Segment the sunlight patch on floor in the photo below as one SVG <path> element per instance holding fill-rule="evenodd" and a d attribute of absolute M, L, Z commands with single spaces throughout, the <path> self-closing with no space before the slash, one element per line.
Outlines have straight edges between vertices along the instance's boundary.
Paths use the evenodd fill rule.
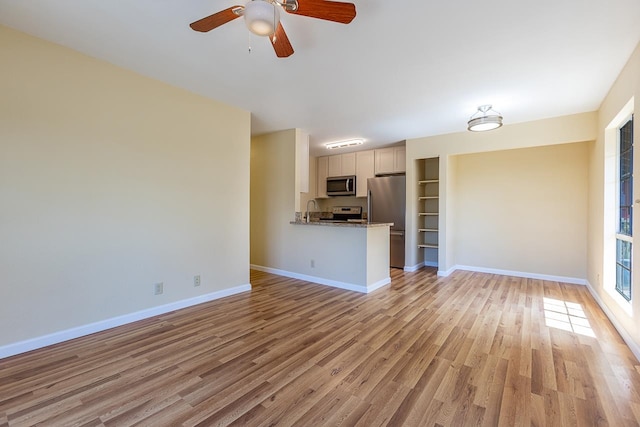
<path fill-rule="evenodd" d="M 580 304 L 544 297 L 544 304 L 545 322 L 546 326 L 564 330 L 595 338 L 595 334 L 590 325 L 581 305 Z"/>

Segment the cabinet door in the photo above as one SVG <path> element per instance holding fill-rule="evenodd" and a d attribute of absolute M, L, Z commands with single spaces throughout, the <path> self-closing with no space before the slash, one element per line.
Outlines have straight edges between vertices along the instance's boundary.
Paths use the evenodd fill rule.
<path fill-rule="evenodd" d="M 355 153 L 347 153 L 345 154 L 328 156 L 328 177 L 336 177 L 347 176 L 356 174 L 356 158 Z"/>
<path fill-rule="evenodd" d="M 375 173 L 374 150 L 369 150 L 367 151 L 361 151 L 356 153 L 356 197 L 367 197 L 367 179 L 375 177 Z"/>
<path fill-rule="evenodd" d="M 328 174 L 328 156 L 318 157 L 317 160 L 317 184 L 316 182 L 317 190 L 316 198 L 328 198 L 327 194 L 326 181 Z"/>
<path fill-rule="evenodd" d="M 341 154 L 341 162 L 342 166 L 341 171 L 341 176 L 356 175 L 356 152 L 352 153 Z"/>
<path fill-rule="evenodd" d="M 342 160 L 341 155 L 333 155 L 328 157 L 328 177 L 337 177 L 342 176 Z"/>
<path fill-rule="evenodd" d="M 406 147 L 394 147 L 394 173 L 406 172 Z"/>
<path fill-rule="evenodd" d="M 394 173 L 395 160 L 394 157 L 394 148 L 386 148 L 384 149 L 379 149 L 375 150 L 375 175 Z"/>

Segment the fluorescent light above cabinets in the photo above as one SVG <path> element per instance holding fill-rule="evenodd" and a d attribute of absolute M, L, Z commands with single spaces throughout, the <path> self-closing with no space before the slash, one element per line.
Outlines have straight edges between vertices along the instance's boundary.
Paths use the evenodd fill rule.
<path fill-rule="evenodd" d="M 339 142 L 326 143 L 325 146 L 328 149 L 333 149 L 349 147 L 354 146 L 361 145 L 365 142 L 364 141 L 363 139 L 350 139 L 352 140 L 338 141 Z"/>

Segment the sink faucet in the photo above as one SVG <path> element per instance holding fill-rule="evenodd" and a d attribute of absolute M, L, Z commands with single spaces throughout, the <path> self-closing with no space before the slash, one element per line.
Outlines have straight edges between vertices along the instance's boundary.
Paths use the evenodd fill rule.
<path fill-rule="evenodd" d="M 306 208 L 306 222 L 309 223 L 310 221 L 310 216 L 309 203 L 312 202 L 313 202 L 315 209 L 318 210 L 318 206 L 316 201 L 315 199 L 311 199 L 309 200 L 308 200 Z"/>

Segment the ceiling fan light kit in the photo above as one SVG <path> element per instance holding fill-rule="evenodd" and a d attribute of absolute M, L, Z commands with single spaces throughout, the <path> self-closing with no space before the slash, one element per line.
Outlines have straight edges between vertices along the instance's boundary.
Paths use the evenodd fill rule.
<path fill-rule="evenodd" d="M 248 29 L 253 33 L 259 36 L 268 36 L 274 34 L 280 21 L 280 16 L 278 8 L 274 3 L 266 0 L 254 0 L 247 3 L 244 8 L 244 13 L 245 23 Z"/>
<path fill-rule="evenodd" d="M 500 113 L 492 109 L 492 105 L 482 105 L 478 107 L 478 111 L 471 116 L 468 122 L 468 130 L 475 132 L 486 131 L 496 129 L 503 125 L 503 118 Z"/>
<path fill-rule="evenodd" d="M 354 4 L 327 0 L 250 0 L 243 6 L 239 5 L 233 6 L 189 24 L 194 31 L 207 32 L 212 30 L 242 16 L 244 17 L 247 28 L 253 33 L 260 36 L 271 36 L 270 40 L 277 57 L 283 58 L 292 55 L 294 51 L 280 20 L 280 8 L 284 9 L 287 13 L 345 24 L 349 23 L 356 17 L 356 9 Z"/>

